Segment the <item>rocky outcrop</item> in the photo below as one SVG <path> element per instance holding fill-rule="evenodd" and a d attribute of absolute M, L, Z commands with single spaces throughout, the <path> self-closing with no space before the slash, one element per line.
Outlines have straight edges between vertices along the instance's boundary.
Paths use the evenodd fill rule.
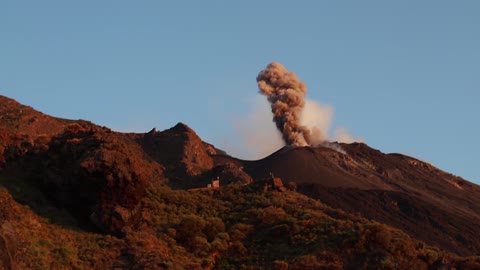
<path fill-rule="evenodd" d="M 53 136 L 63 131 L 66 125 L 73 123 L 76 121 L 52 117 L 39 112 L 28 106 L 23 105 L 12 99 L 0 95 L 0 169 L 4 169 L 9 160 L 15 162 L 26 153 L 32 151 L 37 141 L 44 143 L 49 140 Z M 89 122 L 80 120 L 76 122 L 88 123 L 89 125 L 94 126 Z"/>
<path fill-rule="evenodd" d="M 57 118 L 46 115 L 6 97 L 0 96 L 0 169 L 22 174 L 25 178 L 31 179 L 31 184 L 39 188 L 58 206 L 66 209 L 79 219 L 81 224 L 91 223 L 101 230 L 108 233 L 119 234 L 124 226 L 135 224 L 141 210 L 140 202 L 148 186 L 166 183 L 168 177 L 172 186 L 181 188 L 202 177 L 213 168 L 212 154 L 216 154 L 217 149 L 203 142 L 193 130 L 181 123 L 170 129 L 160 132 L 154 130 L 146 134 L 134 134 L 118 133 L 82 120 L 70 120 Z"/>
<path fill-rule="evenodd" d="M 0 128 L 7 130 L 13 134 L 17 133 L 20 134 L 27 134 L 33 138 L 44 135 L 52 135 L 57 134 L 62 131 L 64 127 L 68 124 L 75 122 L 76 121 L 52 117 L 39 112 L 28 106 L 23 105 L 12 99 L 0 95 Z"/>
<path fill-rule="evenodd" d="M 144 150 L 154 159 L 165 166 L 167 176 L 173 181 L 185 179 L 200 175 L 213 168 L 213 161 L 209 153 L 212 149 L 208 149 L 198 135 L 189 127 L 182 123 L 178 123 L 174 127 L 161 132 L 154 130 L 140 136 L 137 140 L 143 147 Z"/>
<path fill-rule="evenodd" d="M 163 174 L 163 168 L 144 154 L 140 146 L 126 136 L 113 132 L 106 128 L 84 126 L 77 124 L 68 125 L 64 132 L 53 138 L 48 147 L 40 171 L 44 191 L 59 204 L 72 210 L 75 215 L 83 219 L 89 219 L 99 228 L 103 231 L 116 234 L 120 233 L 122 227 L 135 221 L 135 217 L 139 209 L 139 203 L 149 183 L 164 181 Z"/>
<path fill-rule="evenodd" d="M 253 182 L 251 176 L 244 172 L 241 167 L 231 163 L 225 163 L 227 164 L 217 166 L 212 170 L 211 175 L 212 178 L 219 178 L 221 185 L 227 185 L 232 183 L 241 184 L 245 185 Z"/>

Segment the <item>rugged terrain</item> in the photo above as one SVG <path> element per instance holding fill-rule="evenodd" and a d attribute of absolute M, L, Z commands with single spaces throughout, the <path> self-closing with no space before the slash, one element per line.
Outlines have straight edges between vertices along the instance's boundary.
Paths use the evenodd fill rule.
<path fill-rule="evenodd" d="M 354 214 L 358 213 L 365 217 L 379 221 L 401 229 L 418 239 L 461 255 L 480 255 L 480 187 L 461 178 L 442 171 L 425 162 L 400 154 L 385 154 L 373 149 L 362 143 L 351 144 L 329 144 L 312 147 L 285 148 L 262 160 L 250 162 L 241 162 L 246 172 L 256 178 L 271 172 L 285 180 L 296 182 L 299 191 L 311 197 L 316 198 L 329 205 Z"/>
<path fill-rule="evenodd" d="M 460 269 L 479 269 L 480 236 L 480 187 L 416 159 L 398 154 L 384 154 L 363 144 L 344 144 L 330 143 L 312 147 L 286 147 L 261 160 L 245 161 L 234 158 L 200 139 L 194 131 L 182 123 L 163 131 L 152 130 L 147 133 L 119 133 L 83 120 L 70 120 L 51 117 L 0 95 L 0 268 L 13 269 L 311 269 L 439 269 L 444 266 Z M 207 188 L 212 180 L 219 178 L 220 188 Z M 286 190 L 279 181 L 272 182 L 271 174 L 282 179 Z"/>

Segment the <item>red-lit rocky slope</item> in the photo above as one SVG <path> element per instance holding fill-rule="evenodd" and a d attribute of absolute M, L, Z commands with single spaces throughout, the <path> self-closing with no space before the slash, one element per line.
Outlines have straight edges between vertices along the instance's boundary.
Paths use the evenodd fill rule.
<path fill-rule="evenodd" d="M 15 201 L 28 206 L 38 214 L 47 217 L 53 212 L 60 213 L 51 221 L 65 225 L 58 217 L 71 215 L 82 228 L 123 236 L 130 228 L 134 228 L 140 220 L 145 219 L 142 201 L 149 188 L 166 184 L 176 189 L 204 187 L 214 178 L 220 177 L 222 186 L 231 183 L 247 183 L 264 179 L 272 173 L 287 182 L 295 182 L 297 190 L 334 207 L 400 228 L 415 238 L 427 243 L 461 255 L 480 254 L 480 187 L 436 168 L 427 163 L 400 154 L 384 154 L 363 144 L 329 144 L 316 147 L 286 147 L 261 160 L 255 161 L 244 161 L 228 156 L 201 140 L 193 130 L 181 123 L 164 131 L 153 130 L 147 133 L 121 133 L 81 120 L 66 120 L 45 115 L 6 97 L 0 96 L 0 185 L 6 188 Z M 0 221 L 8 220 L 10 207 L 0 208 L 6 210 L 0 214 Z"/>
<path fill-rule="evenodd" d="M 480 187 L 459 177 L 442 171 L 427 163 L 414 158 L 399 154 L 385 154 L 362 143 L 344 144 L 331 143 L 313 147 L 286 147 L 261 160 L 255 161 L 243 161 L 223 156 L 216 158 L 220 162 L 234 162 L 245 169 L 254 179 L 267 176 L 270 172 L 288 182 L 296 182 L 299 191 L 337 208 L 391 225 L 402 229 L 416 238 L 450 251 L 465 255 L 480 254 Z"/>
<path fill-rule="evenodd" d="M 141 134 L 115 132 L 105 127 L 101 127 L 86 121 L 60 119 L 43 114 L 6 97 L 0 96 L 0 173 L 9 175 L 18 180 L 2 184 L 14 192 L 22 185 L 38 189 L 58 207 L 65 208 L 82 223 L 108 233 L 121 234 L 124 227 L 133 224 L 138 220 L 142 206 L 140 202 L 148 186 L 167 183 L 174 188 L 192 188 L 207 185 L 213 175 L 231 175 L 240 169 L 236 167 L 226 166 L 214 167 L 211 155 L 216 153 L 216 148 L 203 142 L 192 129 L 181 123 L 170 129 L 160 132 L 153 130 L 149 133 Z M 25 203 L 35 205 L 34 199 L 26 195 L 19 195 Z M 243 173 L 235 180 L 242 181 L 249 181 L 249 176 Z"/>

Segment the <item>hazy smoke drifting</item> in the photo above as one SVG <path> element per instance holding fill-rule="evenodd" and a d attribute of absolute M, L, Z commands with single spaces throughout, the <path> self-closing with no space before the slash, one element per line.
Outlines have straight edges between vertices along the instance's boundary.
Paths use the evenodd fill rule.
<path fill-rule="evenodd" d="M 283 139 L 287 145 L 307 146 L 311 144 L 311 133 L 309 129 L 301 124 L 301 112 L 305 104 L 306 87 L 304 83 L 299 80 L 293 72 L 289 72 L 283 65 L 277 62 L 273 62 L 260 72 L 257 78 L 258 87 L 261 94 L 266 96 L 271 105 L 271 110 L 273 114 L 273 120 L 282 134 Z"/>
<path fill-rule="evenodd" d="M 363 142 L 363 139 L 359 138 L 355 138 L 351 135 L 348 132 L 345 128 L 341 127 L 338 127 L 334 132 L 334 137 L 337 141 L 347 143 L 359 142 Z"/>
<path fill-rule="evenodd" d="M 234 145 L 230 143 L 222 148 L 236 157 L 246 159 L 257 159 L 266 157 L 286 145 L 272 120 L 272 114 L 269 108 L 268 102 L 263 96 L 257 95 L 248 98 L 246 106 L 249 106 L 249 113 L 236 118 L 234 121 L 234 128 L 235 130 L 232 135 L 236 137 Z"/>
<path fill-rule="evenodd" d="M 344 143 L 363 142 L 362 138 L 355 137 L 350 134 L 346 128 L 342 127 L 336 127 L 333 131 L 333 135 L 332 132 L 331 127 L 333 120 L 334 111 L 333 107 L 327 104 L 323 104 L 306 98 L 304 107 L 301 114 L 301 124 L 311 130 L 311 135 L 310 137 L 311 141 L 310 145 L 317 145 L 325 142 L 326 141 L 335 141 Z"/>
<path fill-rule="evenodd" d="M 323 142 L 328 139 L 327 134 L 329 133 L 332 122 L 333 116 L 333 109 L 330 105 L 321 104 L 318 102 L 312 100 L 306 99 L 305 102 L 305 106 L 301 113 L 301 124 L 311 130 L 311 134 L 310 138 L 311 140 L 310 145 L 317 145 Z"/>

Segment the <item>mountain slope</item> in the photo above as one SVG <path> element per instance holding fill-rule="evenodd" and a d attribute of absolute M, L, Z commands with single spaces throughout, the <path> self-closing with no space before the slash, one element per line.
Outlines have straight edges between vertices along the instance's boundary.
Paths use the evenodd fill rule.
<path fill-rule="evenodd" d="M 421 160 L 398 154 L 384 154 L 361 143 L 347 144 L 330 144 L 313 147 L 286 147 L 261 160 L 255 161 L 247 161 L 231 160 L 243 165 L 246 172 L 255 178 L 266 177 L 270 172 L 286 181 L 291 181 L 297 183 L 299 191 L 333 206 L 352 213 L 360 213 L 366 217 L 381 221 L 404 230 L 417 238 L 459 254 L 471 255 L 480 253 L 480 243 L 477 238 L 480 233 L 480 187 L 461 178 L 444 172 Z"/>
<path fill-rule="evenodd" d="M 83 120 L 66 120 L 45 115 L 0 95 L 0 221 L 0 267 L 27 269 L 171 269 L 177 267 L 191 269 L 235 269 L 239 267 L 250 269 L 290 269 L 426 269 L 454 266 L 458 269 L 478 269 L 480 261 L 478 257 L 462 258 L 456 255 L 478 255 L 480 188 L 476 185 L 435 168 L 427 163 L 400 154 L 384 154 L 363 144 L 324 144 L 317 147 L 286 147 L 261 160 L 245 161 L 234 158 L 200 139 L 194 131 L 182 123 L 163 131 L 153 130 L 147 133 L 119 133 Z M 271 188 L 270 172 L 282 179 L 290 190 Z M 206 188 L 213 178 L 220 178 L 221 188 Z M 294 188 L 317 201 L 296 192 Z"/>
<path fill-rule="evenodd" d="M 39 189 L 59 207 L 64 207 L 83 224 L 92 223 L 99 230 L 119 235 L 124 226 L 137 222 L 141 207 L 140 202 L 148 186 L 170 183 L 174 186 L 193 187 L 197 179 L 204 179 L 201 174 L 213 169 L 213 163 L 207 151 L 208 147 L 193 130 L 182 124 L 163 132 L 152 132 L 145 134 L 122 133 L 82 120 L 66 120 L 45 115 L 6 97 L 0 96 L 0 167 L 6 172 Z M 10 183 L 6 186 L 14 190 L 19 183 Z M 187 175 L 190 182 L 183 181 Z M 177 183 L 182 180 L 182 184 Z"/>

